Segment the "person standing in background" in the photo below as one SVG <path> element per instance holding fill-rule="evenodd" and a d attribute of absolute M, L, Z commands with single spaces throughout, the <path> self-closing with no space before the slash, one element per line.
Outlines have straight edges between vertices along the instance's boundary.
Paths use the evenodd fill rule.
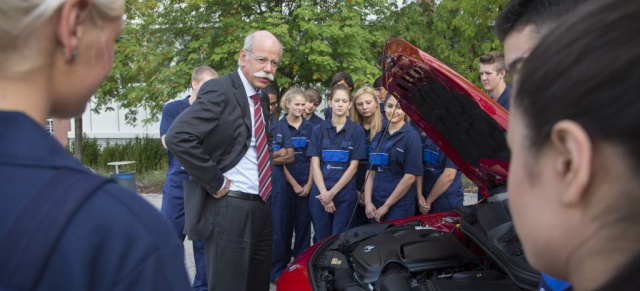
<path fill-rule="evenodd" d="M 227 75 L 206 82 L 200 87 L 198 99 L 177 118 L 167 134 L 166 144 L 197 184 L 191 183 L 192 191 L 185 191 L 186 234 L 191 238 L 205 240 L 205 252 L 208 284 L 210 290 L 268 290 L 272 247 L 272 215 L 269 198 L 272 190 L 271 175 L 272 160 L 282 156 L 283 150 L 270 155 L 267 137 L 267 124 L 270 119 L 268 98 L 258 93 L 274 79 L 284 50 L 278 39 L 268 31 L 258 31 L 248 35 L 240 52 L 238 61 L 239 69 Z"/>
<path fill-rule="evenodd" d="M 161 213 L 173 226 L 180 241 L 184 241 L 185 237 L 184 230 L 185 221 L 184 212 L 184 201 L 183 182 L 189 179 L 189 175 L 175 158 L 172 153 L 168 150 L 168 169 L 163 189 L 162 198 Z M 191 94 L 183 99 L 170 102 L 165 105 L 163 109 L 160 125 L 160 133 L 162 144 L 166 149 L 165 139 L 165 135 L 175 119 L 179 115 L 195 101 L 199 89 L 202 84 L 207 81 L 218 77 L 218 72 L 207 66 L 200 66 L 195 68 L 192 74 L 191 81 L 192 90 Z M 196 272 L 192 286 L 194 290 L 199 291 L 207 290 L 207 284 L 204 251 L 204 242 L 201 240 L 193 240 L 193 252 Z"/>
<path fill-rule="evenodd" d="M 420 161 L 421 150 L 419 134 L 406 122 L 409 118 L 400 107 L 396 98 L 392 96 L 385 101 L 387 117 L 389 121 L 388 127 L 377 133 L 371 143 L 372 150 L 369 154 L 369 162 L 372 166 L 368 173 L 368 177 L 365 187 L 365 195 L 366 215 L 373 222 L 380 222 L 408 217 L 415 215 L 416 201 L 416 177 L 423 174 L 422 165 Z"/>
<path fill-rule="evenodd" d="M 494 100 L 498 102 L 501 106 L 507 110 L 509 110 L 510 86 L 506 84 L 505 80 L 506 72 L 503 53 L 498 52 L 491 52 L 479 58 L 479 68 L 480 78 L 484 88 Z"/>
<path fill-rule="evenodd" d="M 362 87 L 354 94 L 350 117 L 353 122 L 360 125 L 364 129 L 365 135 L 365 150 L 367 158 L 370 152 L 371 142 L 377 133 L 385 129 L 387 124 L 380 114 L 385 111 L 379 110 L 380 104 L 375 96 L 374 90 L 369 87 Z M 369 169 L 368 159 L 365 159 L 360 161 L 356 175 L 356 188 L 358 196 L 358 204 L 352 225 L 353 226 L 368 224 L 370 219 L 366 217 L 364 201 L 364 188 L 367 170 Z"/>
<path fill-rule="evenodd" d="M 350 90 L 346 85 L 338 84 L 332 90 L 330 101 L 333 116 L 313 128 L 311 141 L 306 155 L 311 157 L 311 171 L 313 176 L 314 186 L 310 195 L 310 209 L 315 232 L 314 242 L 317 242 L 332 234 L 337 234 L 347 230 L 351 214 L 357 202 L 357 196 L 354 177 L 358 166 L 359 161 L 366 158 L 365 149 L 365 136 L 362 127 L 350 121 L 347 117 L 351 105 Z"/>
<path fill-rule="evenodd" d="M 321 95 L 319 91 L 313 88 L 310 88 L 305 91 L 306 103 L 303 115 L 305 119 L 309 120 L 313 125 L 317 125 L 323 121 L 323 119 L 315 113 L 316 108 L 320 105 L 322 99 Z"/>

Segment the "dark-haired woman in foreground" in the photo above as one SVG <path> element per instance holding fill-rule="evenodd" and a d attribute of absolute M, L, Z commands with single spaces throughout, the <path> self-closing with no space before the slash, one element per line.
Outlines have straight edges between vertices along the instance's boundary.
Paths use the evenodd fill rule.
<path fill-rule="evenodd" d="M 640 173 L 640 29 L 640 2 L 633 0 L 594 1 L 575 12 L 561 25 L 545 36 L 520 69 L 520 81 L 514 97 L 508 134 L 508 141 L 512 151 L 508 188 L 510 197 L 509 203 L 514 222 L 529 261 L 535 268 L 554 277 L 570 281 L 575 290 L 640 290 L 640 280 L 637 274 L 640 269 L 640 183 L 637 177 Z"/>

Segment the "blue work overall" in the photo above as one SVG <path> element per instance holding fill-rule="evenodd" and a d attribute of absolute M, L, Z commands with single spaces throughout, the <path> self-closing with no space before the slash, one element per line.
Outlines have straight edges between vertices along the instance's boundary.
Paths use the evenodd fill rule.
<path fill-rule="evenodd" d="M 283 165 L 276 165 L 272 163 L 272 173 L 271 177 L 272 189 L 270 200 L 272 210 L 273 228 L 273 241 L 270 279 L 273 281 L 277 280 L 286 267 L 290 260 L 291 256 L 291 240 L 292 242 L 291 230 L 293 227 L 293 218 L 292 214 L 295 209 L 295 201 L 288 199 L 286 191 L 286 180 Z M 283 148 L 293 148 L 293 144 L 289 132 L 282 123 L 272 118 L 269 127 L 269 135 L 271 139 L 273 152 L 276 152 Z"/>
<path fill-rule="evenodd" d="M 295 158 L 294 163 L 286 166 L 288 171 L 298 184 L 303 187 L 307 184 L 310 173 L 310 160 L 306 154 L 314 124 L 303 118 L 302 122 L 297 129 L 289 124 L 286 118 L 282 118 L 281 122 L 286 125 L 290 132 L 294 146 L 294 150 Z M 291 185 L 287 182 L 287 197 L 295 202 L 293 231 L 295 234 L 295 240 L 293 248 L 293 256 L 296 257 L 303 251 L 310 247 L 311 229 L 311 216 L 309 208 L 309 195 L 301 197 L 296 194 Z"/>
<path fill-rule="evenodd" d="M 337 234 L 347 230 L 350 217 L 357 201 L 355 179 L 352 178 L 332 199 L 336 209 L 333 214 L 326 212 L 323 205 L 315 196 L 321 194 L 315 184 L 312 189 L 310 201 L 310 210 L 315 232 L 314 239 L 314 243 L 321 240 L 332 234 Z M 348 120 L 341 131 L 345 131 L 344 138 L 340 143 L 340 147 L 332 147 L 329 132 L 324 122 L 319 125 L 321 132 L 322 151 L 320 156 L 321 164 L 320 165 L 326 188 L 328 190 L 332 189 L 346 171 L 350 164 L 351 160 L 351 151 L 353 150 L 352 139 L 353 132 L 357 125 L 351 124 Z"/>
<path fill-rule="evenodd" d="M 417 176 L 422 174 L 422 166 L 419 160 L 420 148 L 419 144 L 420 140 L 417 132 L 408 125 L 404 125 L 402 128 L 390 135 L 386 133 L 379 153 L 375 152 L 378 147 L 382 133 L 378 134 L 372 143 L 372 151 L 369 155 L 369 163 L 373 165 L 373 170 L 376 171 L 374 182 L 372 197 L 372 202 L 376 208 L 381 207 L 391 195 L 405 175 L 410 174 Z M 389 210 L 381 221 L 385 221 L 414 216 L 416 204 L 416 189 L 414 183 L 408 190 Z"/>
<path fill-rule="evenodd" d="M 435 184 L 446 168 L 458 169 L 450 160 L 449 160 L 435 143 L 429 138 L 423 135 L 422 137 L 423 143 L 423 160 L 424 164 L 423 189 L 423 196 L 426 198 Z M 454 179 L 454 180 L 444 193 L 435 200 L 432 203 L 430 212 L 438 212 L 450 210 L 457 205 L 463 205 L 464 193 L 463 195 L 461 180 L 461 175 L 458 170 Z"/>

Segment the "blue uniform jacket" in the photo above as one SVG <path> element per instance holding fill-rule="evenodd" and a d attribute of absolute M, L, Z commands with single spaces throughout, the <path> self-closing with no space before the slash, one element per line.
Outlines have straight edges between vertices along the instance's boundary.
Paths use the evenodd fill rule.
<path fill-rule="evenodd" d="M 310 118 L 308 121 L 310 121 L 313 125 L 314 126 L 323 122 L 324 120 L 316 114 L 314 113 Z"/>
<path fill-rule="evenodd" d="M 182 243 L 177 239 L 175 232 L 154 208 L 137 194 L 114 184 L 110 184 L 99 189 L 79 210 L 71 220 L 52 253 L 37 290 L 191 290 L 184 264 L 184 252 Z M 22 113 L 0 111 L 0 180 L 0 233 L 4 233 L 9 227 L 9 223 L 21 208 L 55 173 L 57 169 L 69 169 L 80 172 L 88 171 L 82 164 L 70 156 L 68 152 L 38 124 Z"/>
<path fill-rule="evenodd" d="M 292 176 L 300 186 L 304 186 L 308 180 L 310 172 L 310 160 L 306 154 L 310 141 L 314 124 L 310 121 L 302 118 L 302 122 L 297 129 L 289 124 L 285 116 L 279 121 L 289 130 L 294 146 L 295 160 L 293 164 L 287 165 L 287 169 Z"/>
<path fill-rule="evenodd" d="M 189 175 L 179 162 L 169 150 L 168 152 L 168 170 L 166 176 L 166 180 L 163 189 L 163 193 L 169 193 L 177 195 L 183 195 L 183 182 L 189 178 Z M 190 96 L 187 96 L 186 98 L 167 103 L 163 108 L 160 126 L 160 136 L 164 136 L 166 134 L 176 118 L 186 109 L 190 106 L 189 101 Z"/>

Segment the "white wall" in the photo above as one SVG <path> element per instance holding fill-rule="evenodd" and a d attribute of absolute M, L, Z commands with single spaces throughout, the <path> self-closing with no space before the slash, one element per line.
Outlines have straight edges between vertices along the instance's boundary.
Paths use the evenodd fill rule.
<path fill-rule="evenodd" d="M 149 116 L 148 110 L 142 108 L 138 110 L 136 125 L 127 124 L 124 117 L 129 110 L 123 109 L 116 103 L 109 104 L 115 110 L 111 111 L 103 111 L 95 114 L 92 110 L 94 105 L 93 97 L 92 101 L 87 104 L 87 108 L 83 114 L 83 132 L 90 138 L 96 138 L 101 144 L 108 140 L 112 143 L 122 142 L 137 137 L 142 137 L 147 136 L 153 138 L 160 138 L 159 133 L 160 121 L 143 126 L 142 121 Z M 68 134 L 68 139 L 73 140 L 75 136 L 75 129 L 74 118 L 71 121 L 71 130 Z M 175 99 L 186 97 L 183 95 Z"/>

